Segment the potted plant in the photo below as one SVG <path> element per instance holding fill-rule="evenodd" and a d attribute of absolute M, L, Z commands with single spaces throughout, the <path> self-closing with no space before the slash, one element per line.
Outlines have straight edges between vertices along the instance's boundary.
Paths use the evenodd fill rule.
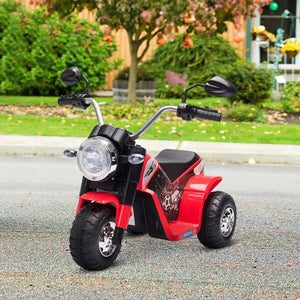
<path fill-rule="evenodd" d="M 143 68 L 138 68 L 137 72 L 137 76 L 136 95 L 138 100 L 149 101 L 153 101 L 155 97 L 156 87 L 156 82 L 153 75 Z M 128 90 L 129 70 L 129 66 L 120 71 L 117 76 L 113 82 L 113 97 L 116 102 L 127 101 L 128 99 Z"/>
<path fill-rule="evenodd" d="M 261 25 L 260 26 L 252 28 L 251 32 L 252 38 L 252 40 L 261 41 L 267 41 L 274 42 L 275 40 L 275 35 L 272 33 L 267 31 L 265 27 L 266 26 Z"/>
<path fill-rule="evenodd" d="M 291 38 L 293 39 L 289 39 L 285 42 L 284 46 L 281 51 L 282 53 L 286 53 L 289 58 L 292 58 L 296 56 L 300 51 L 300 41 L 296 41 L 296 39 Z"/>

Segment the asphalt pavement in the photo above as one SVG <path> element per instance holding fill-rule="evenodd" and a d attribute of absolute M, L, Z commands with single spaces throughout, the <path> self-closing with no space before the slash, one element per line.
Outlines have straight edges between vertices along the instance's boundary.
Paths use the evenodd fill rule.
<path fill-rule="evenodd" d="M 275 145 L 149 140 L 137 140 L 152 155 L 156 155 L 164 148 L 192 150 L 200 154 L 206 162 L 223 163 L 206 165 L 208 174 L 223 176 L 224 180 L 219 188 L 230 193 L 236 201 L 238 212 L 237 228 L 231 245 L 224 249 L 210 250 L 202 246 L 196 237 L 174 243 L 142 236 L 137 237 L 127 236 L 128 242 L 111 268 L 102 272 L 88 272 L 78 267 L 71 258 L 68 242 L 69 232 L 75 213 L 81 177 L 74 160 L 61 157 L 66 148 L 77 149 L 86 138 L 0 135 L 0 299 L 7 299 L 275 299 L 300 299 L 299 237 L 299 184 L 300 146 L 290 145 Z"/>
<path fill-rule="evenodd" d="M 258 163 L 273 164 L 283 164 L 300 165 L 300 145 L 294 145 L 250 144 L 228 143 L 200 142 L 186 141 L 181 142 L 177 141 L 155 140 L 147 140 L 141 139 L 137 142 L 146 148 L 149 154 L 154 155 L 158 154 L 161 150 L 166 148 L 186 150 L 191 150 L 196 152 L 202 156 L 206 162 L 231 163 L 245 163 L 254 164 Z M 68 148 L 77 149 L 86 138 L 64 137 L 28 136 L 0 135 L 0 155 L 15 155 L 50 156 L 62 156 L 63 151 Z"/>
<path fill-rule="evenodd" d="M 230 245 L 222 249 L 211 250 L 200 244 L 196 236 L 177 242 L 172 242 L 151 238 L 147 235 L 137 236 L 126 236 L 127 242 L 112 267 L 106 270 L 97 272 L 88 272 L 79 267 L 71 258 L 68 239 L 76 208 L 81 176 L 76 164 L 76 160 L 58 157 L 8 156 L 0 156 L 0 299 L 85 299 L 171 299 L 221 299 L 290 299 L 295 300 L 300 298 L 299 242 L 300 238 L 299 207 L 299 166 L 276 165 L 222 164 L 205 164 L 206 174 L 223 176 L 223 182 L 216 188 L 231 194 L 235 200 L 238 213 L 236 230 Z"/>

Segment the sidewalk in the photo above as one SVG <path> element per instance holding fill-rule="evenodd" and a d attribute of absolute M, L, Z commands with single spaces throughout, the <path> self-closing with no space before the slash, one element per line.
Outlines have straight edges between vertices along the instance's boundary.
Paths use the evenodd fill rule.
<path fill-rule="evenodd" d="M 148 153 L 155 156 L 163 149 L 166 148 L 195 151 L 203 157 L 205 161 L 209 162 L 228 163 L 258 163 L 285 164 L 300 165 L 300 146 L 296 145 L 290 145 L 250 144 L 224 143 L 183 141 L 185 142 L 160 140 L 147 140 L 139 139 L 138 143 L 147 149 Z M 27 136 L 0 135 L 0 155 L 13 155 L 48 156 L 62 156 L 63 151 L 68 148 L 77 150 L 79 146 L 86 138 L 66 137 Z"/>

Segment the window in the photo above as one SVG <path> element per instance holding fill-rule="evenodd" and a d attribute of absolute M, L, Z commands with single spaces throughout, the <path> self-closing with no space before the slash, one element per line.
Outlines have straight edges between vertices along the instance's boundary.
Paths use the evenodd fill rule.
<path fill-rule="evenodd" d="M 260 24 L 265 26 L 267 30 L 275 34 L 278 28 L 282 28 L 284 31 L 284 35 L 283 39 L 294 38 L 296 37 L 296 0 L 288 0 L 290 1 L 282 0 L 275 0 L 278 5 L 278 9 L 275 11 L 270 10 L 269 6 L 264 7 L 263 12 L 260 16 L 261 20 Z M 287 17 L 283 17 L 284 11 L 287 10 L 291 13 Z"/>
<path fill-rule="evenodd" d="M 274 0 L 278 4 L 278 8 L 276 11 L 272 11 L 269 6 L 264 6 L 262 14 L 258 15 L 253 21 L 253 28 L 261 25 L 265 26 L 266 30 L 276 35 L 278 27 L 284 29 L 283 37 L 283 41 L 290 38 L 295 38 L 300 40 L 300 23 L 299 19 L 300 9 L 300 0 Z M 264 62 L 272 63 L 272 43 L 254 42 L 251 49 L 252 55 L 252 61 L 258 64 Z M 300 54 L 295 58 L 291 58 L 284 56 L 279 63 L 284 64 L 293 64 L 297 63 L 300 64 Z M 288 14 L 283 13 L 288 11 Z"/>
<path fill-rule="evenodd" d="M 252 20 L 252 27 L 256 27 L 263 25 L 267 31 L 276 35 L 278 27 L 284 30 L 282 41 L 285 41 L 292 38 L 297 41 L 300 41 L 300 0 L 274 0 L 278 5 L 277 11 L 272 11 L 269 6 L 265 6 L 262 13 L 257 15 L 258 16 Z M 278 56 L 278 52 L 274 51 L 274 44 L 269 40 L 265 40 L 261 38 L 253 38 L 251 45 L 251 59 L 256 65 L 260 65 L 262 63 L 267 63 L 268 67 L 274 69 L 277 82 L 277 89 L 280 82 L 286 85 L 286 82 L 300 80 L 300 52 L 294 57 L 289 57 L 287 54 Z M 279 63 L 275 63 L 279 57 Z"/>

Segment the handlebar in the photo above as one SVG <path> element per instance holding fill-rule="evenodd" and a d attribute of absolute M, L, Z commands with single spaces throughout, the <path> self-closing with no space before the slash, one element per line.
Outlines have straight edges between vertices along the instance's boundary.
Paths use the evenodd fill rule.
<path fill-rule="evenodd" d="M 179 103 L 178 107 L 174 106 L 167 106 L 163 107 L 154 114 L 140 129 L 137 133 L 131 135 L 131 139 L 135 140 L 137 139 L 147 131 L 163 112 L 172 111 L 177 112 L 177 116 L 183 119 L 184 120 L 191 120 L 194 118 L 201 118 L 220 122 L 222 114 L 217 112 L 218 111 L 214 110 L 203 109 L 199 107 L 192 105 L 184 103 Z"/>
<path fill-rule="evenodd" d="M 181 102 L 178 106 L 167 106 L 163 107 L 156 112 L 135 134 L 130 135 L 132 140 L 136 140 L 146 132 L 158 118 L 161 114 L 168 111 L 172 111 L 177 112 L 177 116 L 183 119 L 189 121 L 195 118 L 199 118 L 216 121 L 220 122 L 222 114 L 215 110 L 204 109 L 193 105 Z M 86 109 L 91 103 L 95 110 L 99 126 L 104 124 L 104 122 L 100 108 L 98 104 L 95 100 L 90 98 L 85 94 L 79 95 L 66 95 L 59 97 L 58 104 L 62 106 L 65 105 L 72 105 L 77 108 Z"/>
<path fill-rule="evenodd" d="M 58 104 L 61 106 L 68 105 L 72 105 L 77 108 L 82 109 L 86 109 L 91 104 L 93 105 L 99 125 L 103 125 L 105 123 L 104 122 L 100 108 L 98 104 L 95 100 L 90 98 L 85 94 L 81 94 L 79 95 L 62 95 L 58 100 Z"/>

